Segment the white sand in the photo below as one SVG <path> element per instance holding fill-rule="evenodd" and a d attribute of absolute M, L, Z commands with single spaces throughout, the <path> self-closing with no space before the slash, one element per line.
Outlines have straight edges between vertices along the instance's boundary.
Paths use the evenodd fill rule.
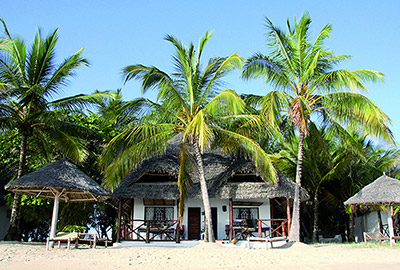
<path fill-rule="evenodd" d="M 225 247 L 215 244 L 203 243 L 194 247 L 136 247 L 110 248 L 99 247 L 95 249 L 83 248 L 67 250 L 66 248 L 55 248 L 47 252 L 43 244 L 8 243 L 2 242 L 0 246 L 0 269 L 88 269 L 316 269 L 331 270 L 349 269 L 353 270 L 382 269 L 400 269 L 400 249 L 391 249 L 386 247 L 370 248 L 352 248 L 348 245 L 331 245 L 309 246 L 298 242 L 289 248 L 281 248 L 270 250 L 260 249 L 234 248 Z"/>

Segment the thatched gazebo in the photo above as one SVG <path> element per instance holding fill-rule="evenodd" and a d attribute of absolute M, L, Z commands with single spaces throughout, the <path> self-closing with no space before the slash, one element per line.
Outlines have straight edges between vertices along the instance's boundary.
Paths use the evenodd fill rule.
<path fill-rule="evenodd" d="M 81 171 L 73 164 L 64 159 L 61 160 L 48 164 L 42 168 L 21 177 L 9 183 L 5 187 L 5 189 L 11 192 L 49 199 L 54 199 L 54 205 L 51 225 L 50 238 L 54 238 L 56 233 L 57 220 L 58 216 L 59 201 L 68 202 L 94 202 L 106 199 L 110 194 L 105 190 L 91 178 Z"/>
<path fill-rule="evenodd" d="M 388 207 L 388 221 L 390 237 L 391 245 L 395 242 L 394 237 L 393 214 L 393 206 L 400 205 L 400 180 L 395 179 L 388 176 L 385 174 L 378 178 L 373 182 L 365 187 L 353 196 L 343 203 L 346 205 L 357 205 L 370 206 L 383 205 Z"/>

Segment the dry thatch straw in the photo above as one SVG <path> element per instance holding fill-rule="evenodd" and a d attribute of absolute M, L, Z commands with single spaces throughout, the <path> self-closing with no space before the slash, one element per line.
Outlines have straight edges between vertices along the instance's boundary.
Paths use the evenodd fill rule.
<path fill-rule="evenodd" d="M 282 173 L 278 171 L 278 182 L 275 184 L 269 184 L 259 173 L 251 161 L 236 157 L 224 155 L 219 151 L 208 151 L 203 154 L 204 171 L 210 198 L 215 198 L 226 199 L 233 198 L 237 199 L 274 198 L 281 197 L 294 198 L 295 187 L 295 183 Z M 177 179 L 179 172 L 179 167 L 177 149 L 180 147 L 174 139 L 167 147 L 166 154 L 145 161 L 124 179 L 118 188 L 115 189 L 112 196 L 115 198 L 146 198 L 155 199 L 159 198 L 168 199 L 179 199 L 179 192 L 177 184 Z M 188 198 L 201 198 L 200 186 L 198 176 L 195 172 L 192 176 L 193 183 L 188 193 Z M 228 180 L 235 174 L 247 175 L 251 177 L 255 176 L 260 181 L 250 182 L 233 182 Z M 156 178 L 158 174 L 170 179 L 169 181 L 163 182 L 154 181 L 148 182 L 142 180 L 153 173 Z M 302 189 L 301 194 L 302 201 L 309 198 L 306 190 Z"/>
<path fill-rule="evenodd" d="M 54 199 L 55 194 L 61 194 L 59 199 L 62 201 L 74 202 L 85 201 L 95 201 L 102 200 L 109 196 L 109 193 L 105 190 L 91 178 L 81 171 L 74 165 L 69 162 L 65 159 L 61 159 L 61 160 L 48 164 L 42 168 L 21 177 L 9 183 L 5 187 L 6 190 L 16 193 L 29 195 L 44 198 Z"/>
<path fill-rule="evenodd" d="M 365 187 L 353 196 L 343 203 L 346 205 L 400 205 L 400 181 L 385 175 L 383 175 Z"/>

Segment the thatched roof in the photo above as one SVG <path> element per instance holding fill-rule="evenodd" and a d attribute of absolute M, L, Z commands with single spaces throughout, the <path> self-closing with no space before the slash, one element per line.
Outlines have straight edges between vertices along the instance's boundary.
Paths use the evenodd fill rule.
<path fill-rule="evenodd" d="M 110 194 L 87 175 L 78 169 L 75 165 L 70 163 L 65 159 L 63 159 L 58 161 L 48 164 L 42 168 L 21 177 L 9 183 L 5 187 L 6 190 L 16 193 L 23 194 L 45 198 L 50 198 L 54 199 L 56 193 L 61 193 L 60 200 L 63 201 L 95 201 L 104 199 Z"/>
<path fill-rule="evenodd" d="M 278 172 L 278 183 L 274 184 L 268 184 L 265 178 L 263 179 L 251 161 L 231 156 L 227 156 L 217 151 L 213 152 L 209 151 L 203 154 L 203 158 L 205 177 L 207 182 L 210 198 L 232 199 L 272 198 L 281 197 L 294 198 L 295 183 L 282 173 Z M 179 168 L 177 153 L 178 146 L 174 140 L 174 144 L 167 147 L 167 154 L 144 161 L 141 165 L 126 177 L 117 189 L 114 190 L 113 197 L 122 198 L 148 198 L 155 199 L 159 198 L 168 199 L 179 199 L 179 192 L 176 179 L 178 178 Z M 150 173 L 153 174 L 166 174 L 174 180 L 167 182 L 137 182 L 143 176 Z M 231 182 L 227 181 L 236 173 L 254 175 L 265 181 L 253 182 Z M 201 198 L 201 194 L 199 180 L 197 175 L 193 175 L 193 183 L 188 193 L 188 198 Z M 308 199 L 308 193 L 302 188 L 301 196 L 303 201 Z"/>
<path fill-rule="evenodd" d="M 400 205 L 400 180 L 395 179 L 385 175 L 383 175 L 365 187 L 353 196 L 343 203 L 346 205 Z"/>

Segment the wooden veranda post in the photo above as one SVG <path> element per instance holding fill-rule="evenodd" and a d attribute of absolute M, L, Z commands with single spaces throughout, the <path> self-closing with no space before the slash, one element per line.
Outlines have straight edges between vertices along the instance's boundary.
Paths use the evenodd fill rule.
<path fill-rule="evenodd" d="M 289 236 L 291 225 L 291 215 L 290 202 L 290 198 L 288 198 L 286 199 L 287 209 L 287 219 L 288 225 L 287 223 L 288 228 L 287 231 L 288 229 L 288 234 Z"/>
<path fill-rule="evenodd" d="M 119 242 L 121 241 L 121 224 L 122 208 L 122 200 L 120 197 L 119 201 L 118 212 L 118 219 L 117 230 L 117 234 L 116 241 Z"/>
<path fill-rule="evenodd" d="M 178 211 L 177 212 L 177 218 L 176 235 L 176 243 L 180 243 L 181 227 L 182 225 L 181 224 L 180 211 L 181 213 L 180 204 L 180 200 L 179 197 L 176 201 Z"/>
<path fill-rule="evenodd" d="M 177 222 L 176 231 L 176 243 L 180 243 L 180 239 L 181 227 L 180 219 L 178 218 Z"/>
<path fill-rule="evenodd" d="M 53 212 L 51 224 L 50 239 L 54 239 L 56 236 L 57 225 L 59 208 L 59 198 L 60 194 L 56 194 L 54 200 Z M 52 240 L 50 243 L 50 247 L 52 247 L 54 246 L 54 242 Z"/>
<path fill-rule="evenodd" d="M 232 199 L 229 199 L 229 242 L 231 242 L 233 237 L 233 204 Z"/>
<path fill-rule="evenodd" d="M 146 223 L 146 237 L 145 241 L 146 243 L 150 243 L 150 238 L 149 240 L 150 234 L 150 221 L 147 220 Z"/>
<path fill-rule="evenodd" d="M 389 230 L 390 242 L 390 246 L 393 246 L 395 244 L 394 233 L 393 216 L 393 206 L 388 206 L 388 224 Z"/>

